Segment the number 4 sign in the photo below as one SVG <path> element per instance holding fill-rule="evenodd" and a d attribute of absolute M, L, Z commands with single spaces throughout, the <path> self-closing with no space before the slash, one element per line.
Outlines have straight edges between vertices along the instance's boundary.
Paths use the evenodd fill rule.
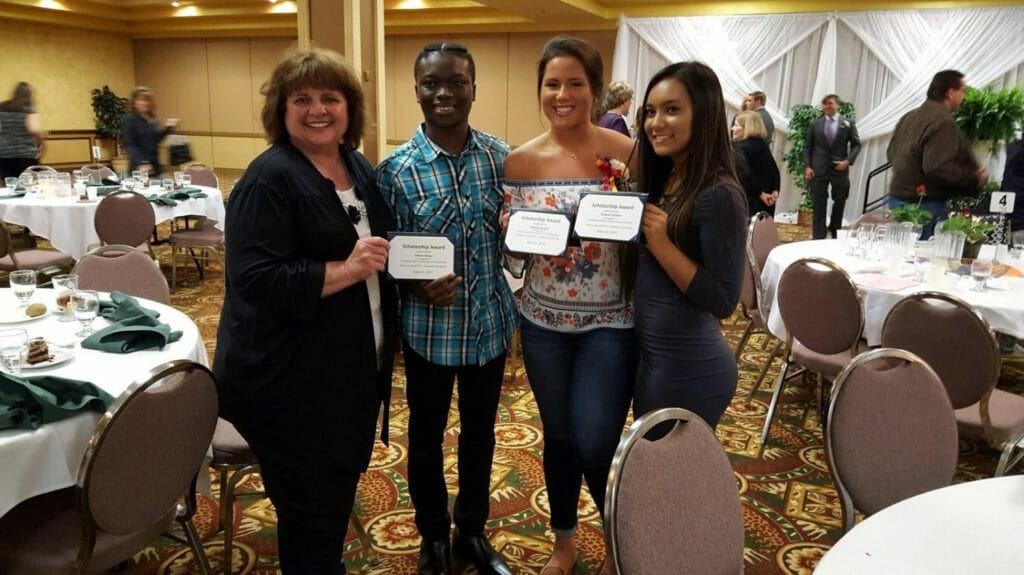
<path fill-rule="evenodd" d="M 989 209 L 990 213 L 1012 213 L 1014 208 L 1015 198 L 1015 192 L 1008 192 L 996 191 L 991 194 L 991 199 Z"/>

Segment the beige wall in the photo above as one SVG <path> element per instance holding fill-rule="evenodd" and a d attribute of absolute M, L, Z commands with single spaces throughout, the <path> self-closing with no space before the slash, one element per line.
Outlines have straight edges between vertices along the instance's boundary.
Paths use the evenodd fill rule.
<path fill-rule="evenodd" d="M 418 53 L 426 43 L 448 40 L 465 44 L 474 56 L 477 76 L 477 96 L 471 115 L 471 124 L 476 128 L 499 136 L 513 146 L 521 144 L 546 130 L 536 97 L 536 67 L 543 45 L 554 35 L 550 33 L 524 34 L 505 34 L 430 36 L 390 36 L 386 38 L 386 102 L 389 149 L 393 149 L 397 143 L 408 139 L 422 121 L 422 115 L 414 94 L 413 64 Z M 605 81 L 609 79 L 616 32 L 612 31 L 571 33 L 592 43 L 601 53 L 605 66 Z"/>
<path fill-rule="evenodd" d="M 294 39 L 227 39 L 142 40 L 134 42 L 135 76 L 138 82 L 151 88 L 156 95 L 157 115 L 162 119 L 173 117 L 179 118 L 178 131 L 188 136 L 195 160 L 215 167 L 242 169 L 266 147 L 259 115 L 263 101 L 259 88 L 268 78 L 280 55 L 294 43 Z"/>

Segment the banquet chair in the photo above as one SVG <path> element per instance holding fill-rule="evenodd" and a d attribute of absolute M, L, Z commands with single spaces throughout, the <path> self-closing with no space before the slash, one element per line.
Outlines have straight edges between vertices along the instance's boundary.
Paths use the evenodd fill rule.
<path fill-rule="evenodd" d="M 197 185 L 215 188 L 219 188 L 219 180 L 213 168 L 201 163 L 192 163 L 183 169 L 184 173 L 190 175 L 192 184 Z"/>
<path fill-rule="evenodd" d="M 637 419 L 620 441 L 611 465 L 606 490 L 604 522 L 606 546 L 618 574 L 669 574 L 696 573 L 712 575 L 742 573 L 744 560 L 744 527 L 738 486 L 727 456 L 711 428 L 696 414 L 682 408 L 665 408 L 644 415 Z M 669 432 L 654 440 L 648 432 L 658 435 L 667 428 Z"/>
<path fill-rule="evenodd" d="M 955 473 L 958 451 L 956 424 L 951 403 L 938 376 L 925 361 L 909 351 L 883 347 L 860 354 L 849 363 L 836 379 L 832 392 L 825 432 L 825 446 L 831 475 L 840 496 L 843 532 L 848 531 L 854 524 L 855 510 L 870 515 L 892 504 L 921 493 L 949 485 Z"/>
<path fill-rule="evenodd" d="M 994 476 L 999 477 L 1011 473 L 1024 473 L 1024 440 L 1024 429 L 1020 429 L 1010 440 L 1006 441 L 995 471 Z"/>
<path fill-rule="evenodd" d="M 737 363 L 741 363 L 741 355 L 751 335 L 755 332 L 765 335 L 765 346 L 771 339 L 775 342 L 768 358 L 764 363 L 748 397 L 748 401 L 758 389 L 783 342 L 772 334 L 767 326 L 768 304 L 765 300 L 761 279 L 761 273 L 769 252 L 780 243 L 773 216 L 765 212 L 760 212 L 751 217 L 745 249 L 746 262 L 740 300 L 741 313 L 749 321 L 737 345 L 735 354 Z"/>
<path fill-rule="evenodd" d="M 204 225 L 200 223 L 196 229 L 185 229 L 172 232 L 168 241 L 171 249 L 171 287 L 177 287 L 178 255 L 189 258 L 195 263 L 200 281 L 203 277 L 203 269 L 213 261 L 220 262 L 222 269 L 224 263 L 221 251 L 224 246 L 224 233 L 211 225 Z M 187 270 L 187 258 L 185 264 Z"/>
<path fill-rule="evenodd" d="M 862 214 L 851 224 L 850 228 L 855 229 L 861 225 L 866 223 L 875 224 L 883 224 L 895 222 L 888 209 L 879 209 L 868 212 Z"/>
<path fill-rule="evenodd" d="M 36 175 L 42 173 L 50 173 L 55 174 L 59 172 L 50 166 L 42 165 L 33 165 L 28 167 L 21 172 L 21 175 L 29 174 Z"/>
<path fill-rule="evenodd" d="M 0 270 L 6 277 L 10 272 L 22 269 L 32 269 L 46 278 L 66 272 L 72 268 L 74 261 L 71 256 L 60 251 L 43 249 L 31 247 L 26 248 L 16 247 L 12 235 L 5 222 L 0 222 Z M 38 282 L 40 286 L 48 285 L 50 279 Z"/>
<path fill-rule="evenodd" d="M 86 254 L 75 266 L 71 273 L 78 274 L 78 288 L 109 292 L 117 290 L 128 295 L 139 297 L 170 305 L 170 291 L 166 278 L 158 265 L 148 254 L 130 246 L 117 244 L 98 247 Z"/>
<path fill-rule="evenodd" d="M 783 355 L 784 359 L 768 409 L 760 439 L 759 454 L 763 454 L 769 438 L 775 412 L 787 380 L 808 370 L 817 374 L 818 402 L 819 414 L 824 414 L 825 381 L 834 379 L 863 346 L 861 338 L 864 324 L 864 310 L 859 292 L 847 273 L 831 261 L 823 258 L 804 258 L 793 263 L 784 271 L 778 283 L 776 297 L 780 315 L 787 331 Z M 804 367 L 790 375 L 789 370 L 794 364 Z"/>
<path fill-rule="evenodd" d="M 109 167 L 102 164 L 86 164 L 81 167 L 81 170 L 90 182 L 100 182 L 104 178 L 117 177 L 117 174 Z"/>
<path fill-rule="evenodd" d="M 134 191 L 117 191 L 104 197 L 97 206 L 94 218 L 94 227 L 102 245 L 125 245 L 141 248 L 153 258 L 153 253 L 148 241 L 155 226 L 155 212 L 146 197 Z"/>
<path fill-rule="evenodd" d="M 81 462 L 76 486 L 27 499 L 0 519 L 0 571 L 3 575 L 74 573 L 100 573 L 128 559 L 146 547 L 159 534 L 189 546 L 203 573 L 212 573 L 192 520 L 196 507 L 196 481 L 216 426 L 218 406 L 213 376 L 207 368 L 188 360 L 178 360 L 157 366 L 118 397 L 101 418 Z M 168 530 L 176 520 L 185 537 Z"/>
<path fill-rule="evenodd" d="M 218 419 L 212 443 L 213 456 L 210 465 L 218 472 L 220 488 L 220 512 L 219 529 L 224 531 L 223 559 L 222 563 L 224 575 L 231 575 L 234 532 L 234 502 L 238 499 L 250 497 L 264 497 L 264 492 L 257 490 L 238 491 L 239 487 L 247 477 L 260 471 L 257 461 L 247 442 L 230 422 L 223 419 Z M 360 518 L 354 508 L 351 514 L 350 523 L 367 555 L 369 567 L 379 566 L 379 558 Z"/>
<path fill-rule="evenodd" d="M 984 318 L 967 303 L 957 297 L 941 292 L 919 292 L 901 299 L 889 312 L 883 325 L 881 340 L 883 346 L 905 349 L 920 356 L 938 373 L 954 407 L 960 433 L 967 437 L 985 440 L 995 449 L 1002 449 L 1003 442 L 1024 426 L 1024 396 L 995 388 L 1000 374 L 1000 348 L 995 335 Z"/>

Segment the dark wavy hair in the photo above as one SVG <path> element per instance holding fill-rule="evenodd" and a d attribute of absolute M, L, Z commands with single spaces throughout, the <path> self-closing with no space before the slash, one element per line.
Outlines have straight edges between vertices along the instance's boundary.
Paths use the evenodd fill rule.
<path fill-rule="evenodd" d="M 350 151 L 359 147 L 366 122 L 365 100 L 358 76 L 340 54 L 331 50 L 315 47 L 308 50 L 290 49 L 283 57 L 275 68 L 269 81 L 263 85 L 261 92 L 266 98 L 260 115 L 268 142 L 274 143 L 287 140 L 289 135 L 285 127 L 284 116 L 288 96 L 303 88 L 314 88 L 326 90 L 338 90 L 344 95 L 348 109 L 348 126 L 342 137 L 342 145 Z"/>
<path fill-rule="evenodd" d="M 959 89 L 963 83 L 964 74 L 956 70 L 943 70 L 934 75 L 927 92 L 927 99 L 938 102 L 943 102 L 949 90 Z"/>
<path fill-rule="evenodd" d="M 665 198 L 663 208 L 668 214 L 669 235 L 686 254 L 696 238 L 690 238 L 686 232 L 698 191 L 719 183 L 731 183 L 733 188 L 738 186 L 728 123 L 720 82 L 713 70 L 704 63 L 689 61 L 672 64 L 658 71 L 650 81 L 645 92 L 642 105 L 637 112 L 637 125 L 641 127 L 638 136 L 638 189 L 649 194 L 649 200 L 656 203 Z M 665 80 L 680 82 L 687 90 L 692 103 L 691 135 L 680 169 L 685 176 L 673 191 L 665 188 L 675 167 L 672 158 L 657 156 L 646 133 L 645 114 L 650 93 L 654 86 Z"/>
<path fill-rule="evenodd" d="M 542 51 L 537 70 L 537 93 L 539 97 L 542 88 L 546 65 L 555 58 L 565 56 L 571 57 L 580 62 L 584 69 L 588 82 L 590 90 L 594 98 L 595 109 L 601 101 L 604 80 L 603 79 L 604 68 L 600 54 L 590 43 L 578 38 L 561 35 L 553 38 L 546 43 Z"/>
<path fill-rule="evenodd" d="M 31 86 L 26 82 L 18 82 L 12 93 L 11 99 L 0 103 L 0 109 L 7 111 L 23 111 L 27 109 L 31 109 L 33 105 L 33 94 Z"/>

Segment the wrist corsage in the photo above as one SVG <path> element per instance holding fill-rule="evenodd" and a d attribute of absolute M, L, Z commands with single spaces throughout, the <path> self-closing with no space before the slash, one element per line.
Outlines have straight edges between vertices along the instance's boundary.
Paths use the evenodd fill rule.
<path fill-rule="evenodd" d="M 602 173 L 602 179 L 601 190 L 616 192 L 625 187 L 623 184 L 630 177 L 628 167 L 620 160 L 616 158 L 606 157 L 597 157 L 596 164 L 599 169 Z"/>

